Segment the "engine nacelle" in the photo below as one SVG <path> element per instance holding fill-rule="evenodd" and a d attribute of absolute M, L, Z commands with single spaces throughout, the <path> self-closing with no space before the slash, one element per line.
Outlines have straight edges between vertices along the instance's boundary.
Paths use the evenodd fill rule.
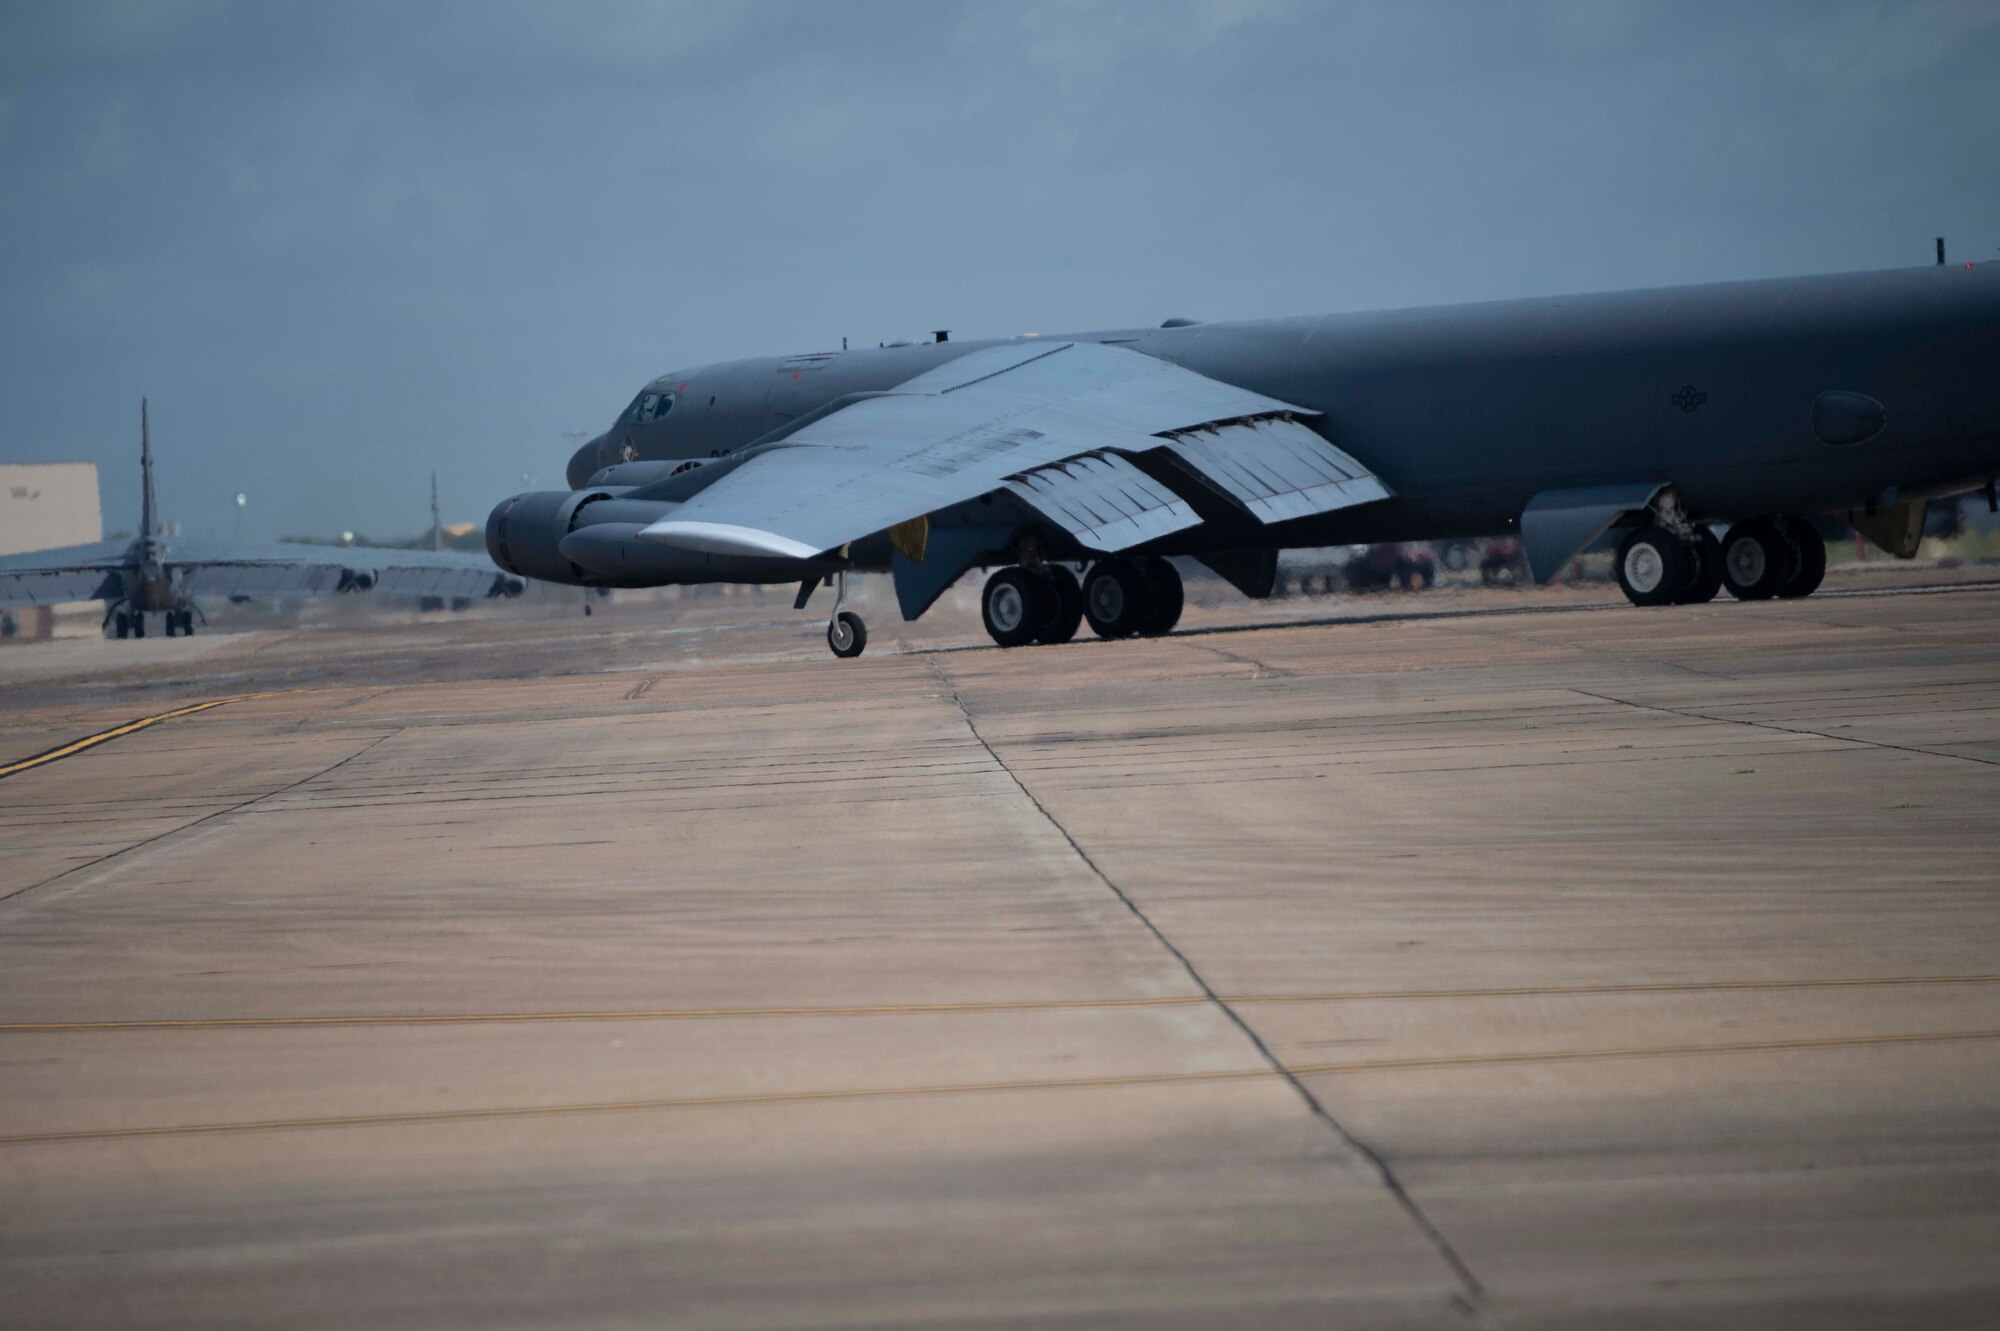
<path fill-rule="evenodd" d="M 676 506 L 668 502 L 623 500 L 624 488 L 597 488 L 563 492 L 529 492 L 505 500 L 490 513 L 485 534 L 489 555 L 502 570 L 518 576 L 571 585 L 602 586 L 604 579 L 561 554 L 561 542 L 579 527 L 606 520 L 648 524 L 667 516 Z"/>
<path fill-rule="evenodd" d="M 360 592 L 370 591 L 376 584 L 378 579 L 376 571 L 371 569 L 343 568 L 336 589 L 339 593 Z"/>
<path fill-rule="evenodd" d="M 588 479 L 588 488 L 645 486 L 698 468 L 706 464 L 703 459 L 669 459 L 650 461 L 632 461 L 609 466 L 595 473 Z"/>

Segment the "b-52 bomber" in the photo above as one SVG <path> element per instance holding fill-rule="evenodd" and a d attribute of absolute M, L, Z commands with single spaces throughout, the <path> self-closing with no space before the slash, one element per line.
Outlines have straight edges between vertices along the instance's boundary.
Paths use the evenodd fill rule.
<path fill-rule="evenodd" d="M 843 658 L 864 650 L 866 625 L 843 605 L 847 571 L 888 570 L 905 620 L 917 618 L 968 568 L 999 565 L 981 595 L 985 627 L 999 646 L 1068 641 L 1084 621 L 1106 638 L 1169 632 L 1181 614 L 1182 585 L 1168 555 L 1192 556 L 1252 598 L 1272 592 L 1279 549 L 1518 533 L 1539 582 L 1613 530 L 1618 583 L 1636 605 L 1806 596 L 1821 583 L 1826 549 L 1812 519 L 1836 514 L 1895 556 L 1914 555 L 1929 500 L 1993 487 L 2000 465 L 2000 264 L 1987 263 L 1321 317 L 1202 323 L 977 342 L 935 342 L 728 362 L 668 373 L 645 386 L 611 426 L 569 460 L 569 491 L 522 494 L 500 503 L 487 521 L 488 552 L 512 574 L 592 587 L 797 581 L 800 609 L 823 581 L 837 586 L 827 642 Z"/>
<path fill-rule="evenodd" d="M 438 598 L 520 595 L 525 584 L 476 554 L 366 547 L 185 539 L 167 535 L 158 520 L 146 404 L 142 401 L 141 439 L 142 509 L 139 533 L 133 539 L 0 556 L 0 608 L 100 600 L 106 603 L 105 624 L 119 638 L 145 638 L 148 615 L 156 616 L 167 637 L 193 635 L 201 596 L 251 597 L 365 592 Z"/>

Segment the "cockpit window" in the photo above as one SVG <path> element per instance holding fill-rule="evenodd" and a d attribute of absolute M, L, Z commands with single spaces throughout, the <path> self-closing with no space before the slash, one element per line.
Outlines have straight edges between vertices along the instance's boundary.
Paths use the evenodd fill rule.
<path fill-rule="evenodd" d="M 674 392 L 649 391 L 641 392 L 625 414 L 624 423 L 631 424 L 645 423 L 665 416 L 672 409 L 676 396 Z"/>

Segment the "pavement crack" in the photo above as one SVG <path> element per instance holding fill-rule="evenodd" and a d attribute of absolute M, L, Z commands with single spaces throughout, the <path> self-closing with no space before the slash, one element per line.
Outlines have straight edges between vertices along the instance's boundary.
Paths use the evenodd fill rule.
<path fill-rule="evenodd" d="M 51 877 L 15 890 L 0 897 L 0 906 L 18 903 L 31 894 L 55 885 L 66 879 L 214 820 L 245 809 L 262 801 L 290 791 L 329 774 L 393 736 L 402 733 L 400 729 L 386 732 L 336 762 L 287 784 L 252 796 L 63 871 Z"/>
<path fill-rule="evenodd" d="M 1401 1182 L 1386 1158 L 1351 1133 L 1288 1065 L 1281 1060 L 1232 1003 L 1213 987 L 1187 954 L 1166 935 L 1138 903 L 1107 874 L 984 737 L 956 686 L 929 652 L 922 655 L 975 740 L 1096 879 L 1103 884 L 1182 969 L 1203 996 L 1247 1039 L 1260 1059 L 1287 1084 L 1305 1106 L 1346 1148 L 1369 1164 L 1382 1185 L 1449 1270 L 1459 1287 L 1452 1299 L 1453 1306 L 1482 1328 L 1495 1325 L 1481 1307 L 1485 1288 L 1450 1241 Z"/>
<path fill-rule="evenodd" d="M 1188 643 L 1195 649 L 1238 664 L 1247 665 L 1253 668 L 1252 679 L 1271 678 L 1296 678 L 1295 672 L 1270 665 L 1253 657 L 1232 652 L 1206 644 Z"/>
<path fill-rule="evenodd" d="M 1572 686 L 1569 691 L 1591 698 L 1632 708 L 1714 723 L 1739 725 L 1795 736 L 1808 736 L 1857 745 L 1990 766 L 2000 766 L 2000 760 L 1954 753 L 1802 727 L 1797 727 L 1745 718 L 1722 716 L 1619 698 Z"/>

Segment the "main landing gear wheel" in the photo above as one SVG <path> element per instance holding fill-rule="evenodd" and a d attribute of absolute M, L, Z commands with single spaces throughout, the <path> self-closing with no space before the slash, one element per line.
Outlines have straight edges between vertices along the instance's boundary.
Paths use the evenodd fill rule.
<path fill-rule="evenodd" d="M 1694 539 L 1684 544 L 1689 556 L 1689 580 L 1675 600 L 1676 604 L 1704 604 L 1713 600 L 1722 586 L 1722 548 L 1720 542 L 1705 528 L 1699 528 Z"/>
<path fill-rule="evenodd" d="M 1047 644 L 1067 643 L 1074 638 L 1082 622 L 1084 611 L 1083 596 L 1075 575 L 1061 565 L 1050 565 L 1040 571 L 1048 612 L 1037 635 L 1036 641 Z"/>
<path fill-rule="evenodd" d="M 1050 585 L 1025 568 L 1014 566 L 1002 569 L 989 578 L 982 592 L 982 615 L 987 631 L 995 643 L 1003 648 L 1021 646 L 1032 642 L 1045 621 L 1052 618 L 1050 611 L 1055 594 Z"/>
<path fill-rule="evenodd" d="M 1171 632 L 1178 622 L 1184 607 L 1184 586 L 1178 571 L 1167 559 L 1147 556 L 1140 564 L 1141 571 L 1151 585 L 1153 593 L 1153 603 L 1140 628 L 1142 636 L 1161 636 Z"/>
<path fill-rule="evenodd" d="M 1084 613 L 1093 631 L 1102 638 L 1111 639 L 1135 636 L 1146 628 L 1155 597 L 1148 581 L 1133 563 L 1120 559 L 1109 559 L 1094 564 L 1085 575 L 1083 585 Z"/>
<path fill-rule="evenodd" d="M 1824 577 L 1826 566 L 1826 547 L 1823 539 L 1813 526 L 1802 519 L 1786 515 L 1776 519 L 1778 526 L 1794 547 L 1798 560 L 1797 571 L 1778 588 L 1777 597 L 1789 599 L 1808 596 L 1818 589 Z"/>
<path fill-rule="evenodd" d="M 115 615 L 114 630 L 116 639 L 125 640 L 130 636 L 131 628 L 131 617 L 128 613 L 121 611 Z"/>
<path fill-rule="evenodd" d="M 1633 605 L 1649 606 L 1672 603 L 1691 581 L 1690 566 L 1694 557 L 1677 536 L 1657 525 L 1648 525 L 1632 530 L 1619 548 L 1616 564 L 1617 579 L 1622 589 Z"/>
<path fill-rule="evenodd" d="M 1724 586 L 1740 601 L 1769 599 L 1801 572 L 1799 550 L 1773 519 L 1757 518 L 1737 523 L 1731 527 L 1722 540 Z"/>
<path fill-rule="evenodd" d="M 841 658 L 851 658 L 860 656 L 867 645 L 867 633 L 864 621 L 852 612 L 840 611 L 830 620 L 827 632 L 828 644 L 834 655 Z"/>

